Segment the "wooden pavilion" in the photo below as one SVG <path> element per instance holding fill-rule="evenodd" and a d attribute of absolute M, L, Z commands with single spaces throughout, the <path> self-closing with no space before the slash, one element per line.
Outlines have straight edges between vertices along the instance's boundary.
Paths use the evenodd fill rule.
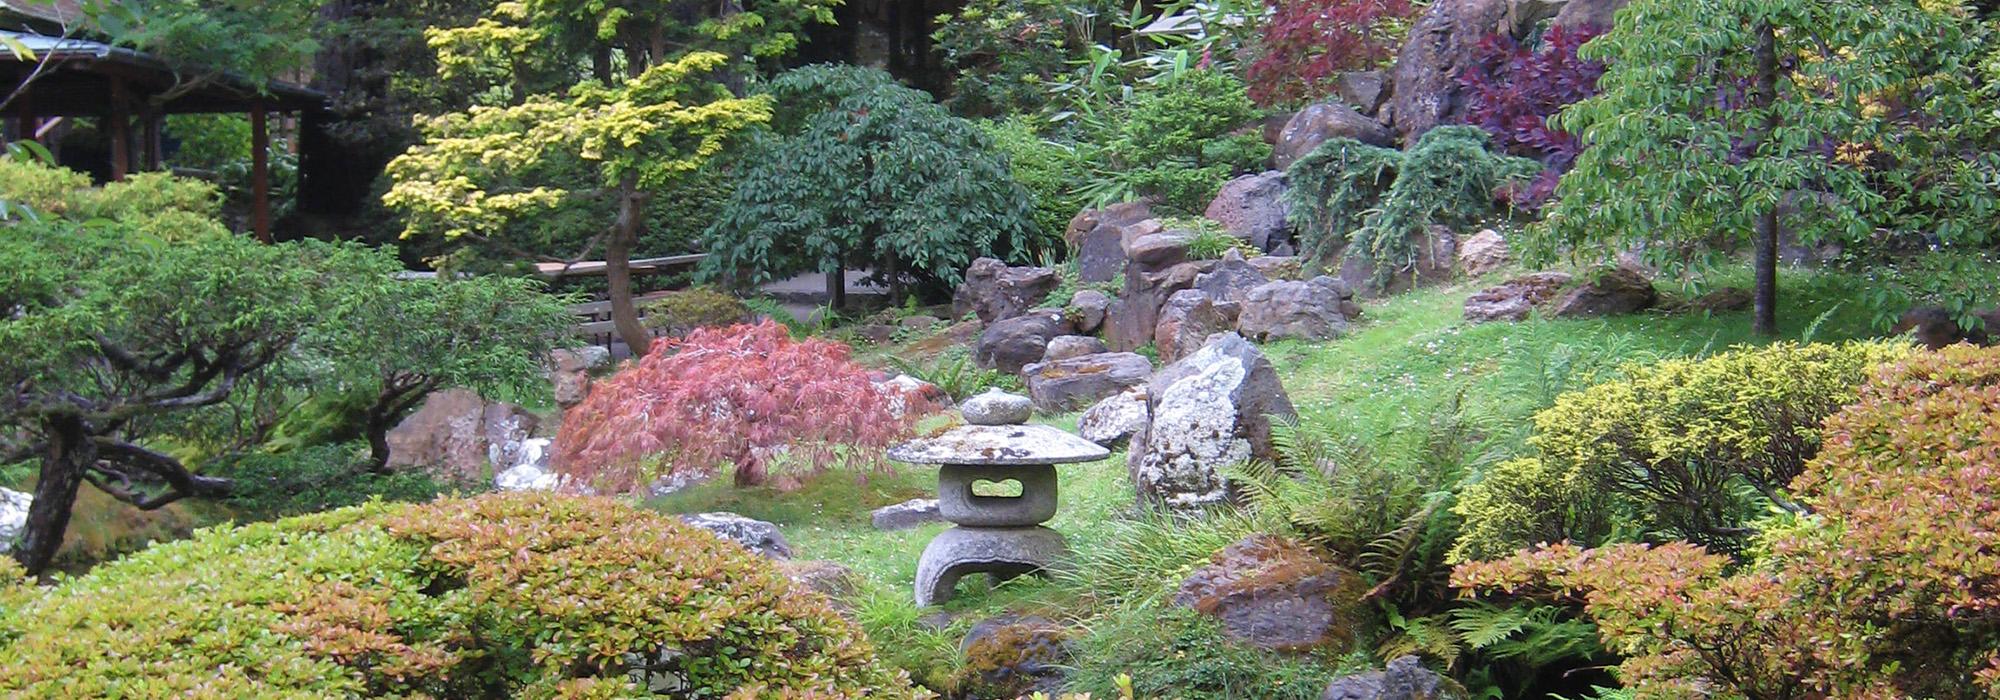
<path fill-rule="evenodd" d="M 269 144 L 272 115 L 291 114 L 310 120 L 328 111 L 326 94 L 280 81 L 259 86 L 229 74 L 191 86 L 181 84 L 172 65 L 146 54 L 78 35 L 70 30 L 82 20 L 79 0 L 0 0 L 0 38 L 12 40 L 3 43 L 27 48 L 31 57 L 0 47 L 0 118 L 9 139 L 44 139 L 50 127 L 68 118 L 96 118 L 109 142 L 109 177 L 116 181 L 133 172 L 160 168 L 164 157 L 163 125 L 167 114 L 224 113 L 249 114 L 252 130 L 252 227 L 260 240 L 271 240 Z"/>

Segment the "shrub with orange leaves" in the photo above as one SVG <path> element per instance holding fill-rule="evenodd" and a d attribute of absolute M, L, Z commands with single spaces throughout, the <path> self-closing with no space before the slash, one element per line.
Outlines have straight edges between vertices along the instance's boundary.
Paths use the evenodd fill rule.
<path fill-rule="evenodd" d="M 1623 655 L 1622 680 L 1644 697 L 1812 698 L 1989 697 L 2000 695 L 2000 350 L 1957 346 L 1890 365 L 1862 390 L 1859 401 L 1827 420 L 1823 450 L 1791 484 L 1811 515 L 1771 520 L 1752 544 L 1753 561 L 1732 572 L 1729 558 L 1683 542 L 1659 546 L 1623 545 L 1591 550 L 1561 544 L 1498 561 L 1461 565 L 1453 583 L 1472 592 L 1549 597 L 1576 603 L 1598 626 L 1607 648 Z"/>
<path fill-rule="evenodd" d="M 905 674 L 882 665 L 858 628 L 832 610 L 825 598 L 795 585 L 764 558 L 688 525 L 608 499 L 520 493 L 410 505 L 372 504 L 291 519 L 202 531 L 190 540 L 164 544 L 48 588 L 0 594 L 0 697 L 625 698 L 912 698 L 927 695 L 911 687 Z"/>
<path fill-rule="evenodd" d="M 820 470 L 839 460 L 878 463 L 883 449 L 908 434 L 918 411 L 897 411 L 895 399 L 873 384 L 866 369 L 850 361 L 848 346 L 819 339 L 793 340 L 781 325 L 766 320 L 758 324 L 693 330 L 685 338 L 660 340 L 648 355 L 594 386 L 586 401 L 568 411 L 555 443 L 554 465 L 565 474 L 605 490 L 627 491 L 643 484 L 645 478 L 674 474 L 709 474 L 726 462 L 734 465 L 738 485 L 762 483 L 774 458 Z M 647 461 L 656 457 L 661 474 L 648 474 Z"/>

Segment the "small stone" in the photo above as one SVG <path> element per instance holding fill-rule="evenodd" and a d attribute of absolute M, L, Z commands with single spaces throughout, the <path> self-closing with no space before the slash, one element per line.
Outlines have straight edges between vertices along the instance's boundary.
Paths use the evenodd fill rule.
<path fill-rule="evenodd" d="M 1452 683 L 1421 665 L 1419 657 L 1408 655 L 1392 660 L 1384 671 L 1369 672 L 1343 677 L 1332 681 L 1320 696 L 1320 700 L 1457 700 L 1466 696 Z"/>
<path fill-rule="evenodd" d="M 1139 237 L 1124 248 L 1128 260 L 1143 265 L 1162 268 L 1185 261 L 1193 234 L 1185 231 L 1167 231 Z"/>
<path fill-rule="evenodd" d="M 911 529 L 930 523 L 943 522 L 938 499 L 919 498 L 879 508 L 871 512 L 871 524 L 876 530 L 889 531 Z"/>
<path fill-rule="evenodd" d="M 898 325 L 904 329 L 924 331 L 932 328 L 942 321 L 936 317 L 927 315 L 916 315 L 903 318 L 898 321 Z"/>
<path fill-rule="evenodd" d="M 1025 424 L 1033 414 L 1033 402 L 1028 397 L 1012 394 L 996 388 L 992 389 L 961 402 L 959 409 L 965 421 L 971 425 L 994 426 Z"/>
<path fill-rule="evenodd" d="M 863 325 L 856 328 L 854 332 L 857 337 L 873 345 L 883 345 L 892 341 L 897 330 L 897 326 L 877 323 Z"/>
<path fill-rule="evenodd" d="M 1078 434 L 1085 439 L 1111 449 L 1115 449 L 1126 444 L 1131 437 L 1143 431 L 1147 422 L 1147 388 L 1143 385 L 1132 387 L 1117 395 L 1104 399 L 1084 412 L 1078 423 Z"/>
<path fill-rule="evenodd" d="M 967 660 L 967 687 L 959 689 L 970 697 L 1010 698 L 1025 697 L 1038 693 L 1051 698 L 1061 693 L 1066 668 L 1073 667 L 1074 661 L 1068 643 L 1070 631 L 1044 617 L 1003 614 L 975 623 L 959 645 L 961 656 Z"/>
<path fill-rule="evenodd" d="M 792 549 L 775 524 L 727 512 L 709 512 L 681 516 L 680 520 L 684 523 L 710 532 L 721 538 L 735 542 L 762 556 L 773 559 L 789 559 Z"/>
<path fill-rule="evenodd" d="M 1511 255 L 1507 241 L 1494 229 L 1484 229 L 1466 240 L 1461 244 L 1457 253 L 1459 268 L 1466 276 L 1479 276 L 1498 269 L 1510 261 Z"/>
<path fill-rule="evenodd" d="M 1689 306 L 1695 310 L 1712 312 L 1733 311 L 1749 308 L 1754 302 L 1754 296 L 1751 291 L 1737 287 L 1725 287 L 1711 291 L 1696 298 L 1689 302 Z"/>

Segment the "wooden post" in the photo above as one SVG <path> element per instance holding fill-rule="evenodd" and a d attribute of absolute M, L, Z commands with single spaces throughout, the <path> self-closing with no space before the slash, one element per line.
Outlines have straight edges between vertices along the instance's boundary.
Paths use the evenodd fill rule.
<path fill-rule="evenodd" d="M 111 111 L 105 128 L 111 140 L 111 180 L 116 181 L 123 181 L 129 172 L 131 164 L 130 111 L 125 85 L 121 79 L 112 78 L 110 91 Z"/>
<path fill-rule="evenodd" d="M 163 146 L 162 137 L 164 117 L 157 108 L 148 108 L 142 118 L 140 169 L 153 172 L 162 168 L 163 158 Z"/>
<path fill-rule="evenodd" d="M 253 169 L 252 173 L 253 195 L 253 227 L 258 240 L 265 243 L 272 243 L 269 199 L 270 193 L 268 152 L 269 148 L 268 119 L 267 106 L 258 103 L 251 111 Z"/>

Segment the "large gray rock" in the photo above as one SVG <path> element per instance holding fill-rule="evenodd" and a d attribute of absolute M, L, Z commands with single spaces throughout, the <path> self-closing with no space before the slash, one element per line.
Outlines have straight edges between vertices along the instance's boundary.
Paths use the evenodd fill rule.
<path fill-rule="evenodd" d="M 1308 154 L 1326 141 L 1337 138 L 1346 138 L 1372 145 L 1388 146 L 1394 143 L 1394 135 L 1374 119 L 1363 115 L 1348 106 L 1334 103 L 1318 103 L 1307 107 L 1292 117 L 1283 130 L 1273 152 L 1273 165 L 1279 170 L 1285 170 L 1294 162 Z"/>
<path fill-rule="evenodd" d="M 872 383 L 874 390 L 887 399 L 889 412 L 895 417 L 900 419 L 908 415 L 924 415 L 952 406 L 951 398 L 941 387 L 905 374 L 900 374 L 893 377 Z"/>
<path fill-rule="evenodd" d="M 1241 176 L 1226 183 L 1205 210 L 1206 218 L 1218 222 L 1232 235 L 1248 242 L 1259 250 L 1269 252 L 1275 245 L 1291 240 L 1291 226 L 1288 220 L 1289 208 L 1284 199 L 1287 187 L 1284 172 L 1268 171 L 1263 173 Z"/>
<path fill-rule="evenodd" d="M 958 408 L 965 422 L 971 425 L 1000 426 L 1026 423 L 1032 416 L 1033 404 L 1030 398 L 1007 392 L 996 387 L 962 401 Z"/>
<path fill-rule="evenodd" d="M 1625 265 L 1601 270 L 1587 276 L 1581 284 L 1571 289 L 1553 303 L 1552 315 L 1559 318 L 1591 318 L 1632 313 L 1652 307 L 1658 302 L 1658 294 L 1651 281 L 1639 271 Z"/>
<path fill-rule="evenodd" d="M 1078 420 L 1078 434 L 1085 439 L 1114 450 L 1124 445 L 1133 437 L 1145 429 L 1148 420 L 1147 393 L 1146 387 L 1142 385 L 1130 388 L 1114 396 L 1104 399 L 1085 411 Z"/>
<path fill-rule="evenodd" d="M 1553 23 L 1557 26 L 1604 31 L 1613 27 L 1616 12 L 1624 7 L 1630 0 L 1567 0 Z"/>
<path fill-rule="evenodd" d="M 939 499 L 929 499 L 919 498 L 879 508 L 871 512 L 871 524 L 876 530 L 890 531 L 910 529 L 931 523 L 943 522 Z"/>
<path fill-rule="evenodd" d="M 1344 647 L 1355 638 L 1356 613 L 1368 588 L 1358 573 L 1330 564 L 1310 548 L 1292 539 L 1260 533 L 1245 538 L 1212 555 L 1209 564 L 1194 571 L 1181 583 L 1174 602 L 1220 620 L 1226 635 L 1265 650 L 1301 651 L 1330 646 Z"/>
<path fill-rule="evenodd" d="M 1042 361 L 1047 362 L 1054 362 L 1082 356 L 1109 352 L 1108 348 L 1102 340 L 1094 337 L 1073 335 L 1058 337 L 1050 341 Z"/>
<path fill-rule="evenodd" d="M 1392 660 L 1384 671 L 1369 672 L 1343 677 L 1332 681 L 1320 696 L 1320 700 L 1458 700 L 1466 696 L 1457 685 L 1424 667 L 1418 657 L 1411 655 Z"/>
<path fill-rule="evenodd" d="M 1176 292 L 1162 308 L 1154 333 L 1154 345 L 1163 364 L 1175 362 L 1198 349 L 1214 334 L 1235 329 L 1242 306 L 1232 302 L 1218 302 L 1211 294 L 1200 289 L 1190 289 Z"/>
<path fill-rule="evenodd" d="M 920 556 L 915 581 L 916 604 L 921 608 L 943 603 L 954 596 L 957 582 L 967 573 L 986 573 L 1003 578 L 1044 571 L 1064 560 L 1069 551 L 1062 536 L 1054 530 L 1039 526 L 1019 528 L 948 529 L 932 540 Z"/>
<path fill-rule="evenodd" d="M 1465 275 L 1476 277 L 1501 268 L 1512 259 L 1508 243 L 1498 232 L 1492 229 L 1485 229 L 1459 243 L 1457 254 L 1459 270 Z"/>
<path fill-rule="evenodd" d="M 15 540 L 19 537 L 27 522 L 28 512 L 33 500 L 30 494 L 0 487 L 0 554 L 11 553 Z"/>
<path fill-rule="evenodd" d="M 981 321 L 991 323 L 1021 315 L 1034 308 L 1061 284 L 1061 273 L 1054 268 L 1038 267 L 1010 267 L 994 258 L 978 258 L 968 268 L 953 300 L 953 313 L 958 316 L 974 312 Z"/>
<path fill-rule="evenodd" d="M 1192 232 L 1179 230 L 1168 230 L 1136 237 L 1125 246 L 1126 258 L 1134 264 L 1155 268 L 1169 266 L 1186 261 L 1190 244 L 1195 236 Z"/>
<path fill-rule="evenodd" d="M 1538 0 L 1435 0 L 1408 32 L 1409 39 L 1396 60 L 1391 77 L 1393 85 L 1389 107 L 1398 134 L 1409 144 L 1437 125 L 1466 122 L 1467 94 L 1459 79 L 1477 60 L 1479 43 L 1495 32 L 1520 40 L 1528 38 L 1540 21 L 1553 17 L 1562 4 Z"/>
<path fill-rule="evenodd" d="M 1263 271 L 1245 259 L 1240 251 L 1231 249 L 1208 271 L 1201 274 L 1196 278 L 1194 289 L 1201 291 L 1217 302 L 1241 302 L 1251 290 L 1270 281 Z"/>
<path fill-rule="evenodd" d="M 1129 387 L 1145 383 L 1152 372 L 1152 364 L 1146 357 L 1133 353 L 1102 353 L 1031 365 L 1023 369 L 1024 381 L 1037 409 L 1050 414 L 1064 413 L 1083 409 L 1102 399 L 1116 394 Z"/>
<path fill-rule="evenodd" d="M 458 483 L 482 481 L 489 475 L 519 462 L 524 443 L 536 430 L 539 420 L 534 414 L 511 404 L 487 401 L 471 390 L 454 388 L 433 392 L 416 412 L 388 432 L 389 466 L 421 469 L 444 481 Z"/>
<path fill-rule="evenodd" d="M 792 553 L 789 545 L 775 524 L 727 512 L 710 512 L 680 516 L 681 522 L 710 532 L 721 538 L 735 542 L 762 556 L 773 559 L 789 559 Z"/>
<path fill-rule="evenodd" d="M 1262 342 L 1287 339 L 1322 340 L 1338 337 L 1346 332 L 1358 307 L 1353 303 L 1354 294 L 1349 286 L 1331 277 L 1321 276 L 1305 282 L 1289 281 L 1270 282 L 1253 290 L 1244 299 L 1236 328 L 1243 336 Z"/>
<path fill-rule="evenodd" d="M 1383 102 L 1389 97 L 1387 75 L 1384 71 L 1376 70 L 1367 71 L 1351 71 L 1340 74 L 1334 86 L 1335 95 L 1362 114 L 1372 117 L 1376 116 Z"/>
<path fill-rule="evenodd" d="M 495 488 L 502 492 L 525 491 L 554 491 L 559 489 L 563 482 L 560 476 L 549 469 L 547 456 L 551 441 L 546 438 L 534 438 L 524 441 L 518 462 L 512 465 L 496 465 L 500 470 L 495 477 Z"/>
<path fill-rule="evenodd" d="M 1253 345 L 1234 332 L 1214 335 L 1201 350 L 1160 370 L 1148 384 L 1148 428 L 1133 439 L 1127 465 L 1141 500 L 1174 509 L 1195 509 L 1225 503 L 1231 496 L 1221 469 L 1254 458 L 1271 460 L 1275 455 L 1271 437 L 1272 419 L 1290 419 L 1297 415 L 1273 366 Z"/>
<path fill-rule="evenodd" d="M 1077 291 L 1066 310 L 1066 314 L 1072 319 L 1079 333 L 1092 333 L 1101 328 L 1104 323 L 1112 300 L 1106 293 L 1092 289 Z"/>
<path fill-rule="evenodd" d="M 1124 242 L 1141 234 L 1160 231 L 1160 225 L 1145 202 L 1129 202 L 1100 209 L 1083 211 L 1071 220 L 1065 232 L 1065 238 L 1076 260 L 1080 280 L 1085 283 L 1107 282 L 1124 270 L 1126 262 Z"/>
<path fill-rule="evenodd" d="M 1474 324 L 1501 321 L 1525 321 L 1535 308 L 1555 298 L 1573 280 L 1569 274 L 1558 272 L 1538 272 L 1514 278 L 1500 285 L 1482 290 L 1469 298 L 1464 306 L 1464 319 Z"/>
<path fill-rule="evenodd" d="M 1049 341 L 1057 337 L 1073 334 L 1073 327 L 1062 310 L 1036 310 L 1025 314 L 993 323 L 982 332 L 974 351 L 974 361 L 979 367 L 997 369 L 1010 373 L 1017 373 L 1026 365 L 1040 361 L 1045 354 Z"/>

